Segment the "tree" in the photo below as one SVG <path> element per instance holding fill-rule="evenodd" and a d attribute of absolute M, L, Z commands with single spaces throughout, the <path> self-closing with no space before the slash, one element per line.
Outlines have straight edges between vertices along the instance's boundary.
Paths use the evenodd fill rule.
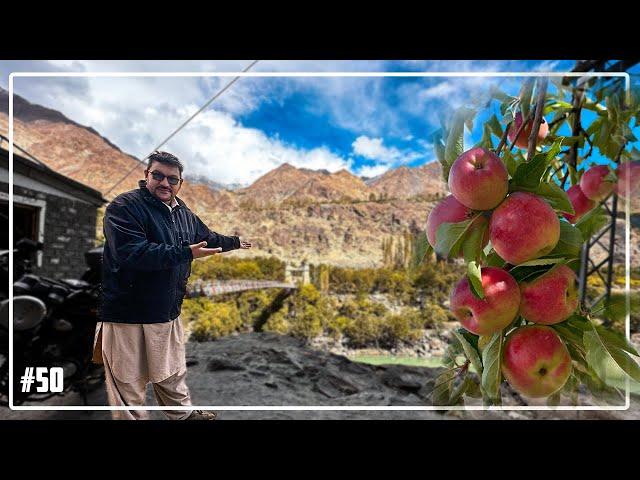
<path fill-rule="evenodd" d="M 523 395 L 546 396 L 548 405 L 557 405 L 563 394 L 576 403 L 578 387 L 582 384 L 602 400 L 611 393 L 620 404 L 621 389 L 625 375 L 640 383 L 639 354 L 625 337 L 601 324 L 599 317 L 616 316 L 615 300 L 609 299 L 588 309 L 567 295 L 568 315 L 563 314 L 546 325 L 540 325 L 545 315 L 535 315 L 536 304 L 519 292 L 525 284 L 530 290 L 548 278 L 573 277 L 580 267 L 582 245 L 608 222 L 602 203 L 615 192 L 622 163 L 640 160 L 640 151 L 628 146 L 637 140 L 632 131 L 640 122 L 640 96 L 636 90 L 628 94 L 607 84 L 589 82 L 574 86 L 542 77 L 523 82 L 518 97 L 513 97 L 493 86 L 489 97 L 457 109 L 434 137 L 434 149 L 443 168 L 443 178 L 455 187 L 458 175 L 466 175 L 455 162 L 461 157 L 470 158 L 476 154 L 488 157 L 497 155 L 505 171 L 506 193 L 491 207 L 471 207 L 469 198 L 483 195 L 483 186 L 479 185 L 464 198 L 451 189 L 455 197 L 471 209 L 468 218 L 455 223 L 443 223 L 438 227 L 436 253 L 449 258 L 464 257 L 468 272 L 453 290 L 452 305 L 461 291 L 471 292 L 462 302 L 466 306 L 487 301 L 490 268 L 507 271 L 517 284 L 515 291 L 521 306 L 527 302 L 535 314 L 523 313 L 516 305 L 511 322 L 486 334 L 478 334 L 476 314 L 472 307 L 452 311 L 466 327 L 455 332 L 445 358 L 445 370 L 436 381 L 432 394 L 433 403 L 441 405 L 461 404 L 465 395 L 482 397 L 485 405 L 501 405 L 500 386 L 505 380 Z M 542 207 L 553 211 L 550 234 L 538 234 L 548 247 L 524 257 L 520 255 L 525 243 L 514 237 L 494 237 L 500 213 L 517 199 L 524 199 L 518 215 L 526 217 L 528 205 L 543 203 Z M 534 338 L 546 335 L 571 359 L 562 364 L 562 380 L 546 389 L 526 389 L 520 380 L 531 373 L 523 368 L 509 341 L 513 338 L 529 343 L 533 352 L 543 358 Z M 590 158 L 595 150 L 611 161 L 609 170 L 596 179 L 596 186 L 605 193 L 574 224 L 564 219 L 576 213 L 577 207 L 567 194 L 567 187 L 580 185 Z M 482 126 L 482 137 L 474 154 L 464 148 L 464 128 L 471 129 L 476 115 L 496 100 L 500 106 L 500 117 L 495 112 Z M 494 195 L 504 187 L 496 184 L 496 188 L 486 188 L 487 195 Z M 482 240 L 488 230 L 492 242 L 484 248 Z M 551 365 L 534 372 L 543 379 Z M 564 294 L 564 290 L 547 289 L 550 295 Z M 472 316 L 476 322 L 465 323 L 465 316 Z M 492 221 L 473 223 L 482 216 Z M 572 135 L 560 135 L 562 126 Z M 513 149 L 519 141 L 524 150 Z M 478 376 L 469 373 L 472 364 Z M 494 138 L 501 139 L 494 147 Z"/>

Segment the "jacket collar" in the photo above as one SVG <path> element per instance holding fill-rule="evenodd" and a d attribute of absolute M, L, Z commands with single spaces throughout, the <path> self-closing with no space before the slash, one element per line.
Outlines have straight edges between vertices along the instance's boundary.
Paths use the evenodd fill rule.
<path fill-rule="evenodd" d="M 138 185 L 144 199 L 149 202 L 158 206 L 162 206 L 166 210 L 166 204 L 153 195 L 146 187 L 146 180 L 139 180 Z M 186 208 L 186 204 L 178 197 L 176 195 L 175 199 L 178 204 L 171 210 L 175 210 L 181 208 Z"/>

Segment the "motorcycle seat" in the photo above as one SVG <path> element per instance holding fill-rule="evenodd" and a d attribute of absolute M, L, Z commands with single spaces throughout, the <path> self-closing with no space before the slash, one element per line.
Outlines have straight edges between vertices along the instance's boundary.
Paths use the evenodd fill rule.
<path fill-rule="evenodd" d="M 71 288 L 78 289 L 83 289 L 88 288 L 91 286 L 89 283 L 82 280 L 76 279 L 61 279 L 60 281 L 66 285 L 70 286 Z"/>

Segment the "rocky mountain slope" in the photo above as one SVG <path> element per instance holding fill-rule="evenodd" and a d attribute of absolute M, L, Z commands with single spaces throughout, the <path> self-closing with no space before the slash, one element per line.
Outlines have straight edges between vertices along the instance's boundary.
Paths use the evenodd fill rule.
<path fill-rule="evenodd" d="M 436 199 L 446 194 L 446 184 L 442 181 L 440 164 L 434 162 L 418 167 L 399 167 L 374 178 L 365 180 L 343 170 L 336 172 L 298 168 L 286 163 L 265 174 L 247 187 L 230 190 L 222 188 L 214 179 L 190 178 L 187 170 L 180 196 L 213 230 L 221 233 L 241 236 L 254 242 L 254 250 L 233 252 L 233 256 L 274 255 L 295 262 L 305 259 L 313 263 L 324 262 L 342 266 L 367 267 L 379 265 L 382 259 L 381 241 L 391 235 L 399 238 L 406 230 L 416 233 L 424 229 L 427 216 Z M 15 100 L 15 142 L 55 170 L 99 190 L 111 198 L 118 193 L 136 188 L 145 166 L 91 128 L 77 123 L 55 110 L 32 104 L 16 95 Z M 7 135 L 8 125 L 6 92 L 0 89 L 0 133 Z M 634 227 L 631 237 L 632 265 L 640 265 L 640 236 Z M 106 193 L 126 172 L 131 172 L 112 193 Z M 616 243 L 621 246 L 624 241 L 624 229 L 619 228 Z M 619 248 L 617 257 L 624 258 L 624 250 Z"/>
<path fill-rule="evenodd" d="M 323 261 L 345 266 L 376 266 L 382 258 L 381 242 L 385 235 L 401 235 L 406 229 L 416 232 L 423 229 L 431 203 L 419 195 L 444 195 L 445 185 L 440 178 L 439 165 L 432 164 L 417 168 L 400 168 L 398 173 L 390 172 L 375 179 L 368 185 L 360 178 L 345 170 L 334 172 L 297 168 L 286 163 L 264 175 L 247 187 L 234 190 L 216 189 L 214 179 L 191 181 L 188 174 L 179 196 L 213 229 L 221 233 L 240 235 L 253 241 L 255 248 L 250 252 L 233 252 L 234 255 L 275 255 L 296 262 L 306 259 L 313 262 Z M 110 199 L 117 193 L 136 188 L 145 166 L 90 128 L 80 125 L 54 110 L 33 104 L 15 96 L 14 141 L 51 168 L 103 192 Z M 0 133 L 8 135 L 7 94 L 0 90 Z M 127 173 L 131 172 L 111 194 L 106 192 Z"/>

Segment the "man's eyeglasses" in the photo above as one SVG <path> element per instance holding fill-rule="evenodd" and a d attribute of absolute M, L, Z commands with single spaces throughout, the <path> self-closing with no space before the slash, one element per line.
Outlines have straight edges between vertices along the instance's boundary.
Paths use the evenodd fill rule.
<path fill-rule="evenodd" d="M 169 184 L 174 186 L 179 184 L 182 180 L 181 178 L 174 176 L 167 176 L 162 173 L 158 171 L 154 171 L 150 172 L 153 179 L 159 182 L 162 182 L 166 177 L 167 179 Z"/>

